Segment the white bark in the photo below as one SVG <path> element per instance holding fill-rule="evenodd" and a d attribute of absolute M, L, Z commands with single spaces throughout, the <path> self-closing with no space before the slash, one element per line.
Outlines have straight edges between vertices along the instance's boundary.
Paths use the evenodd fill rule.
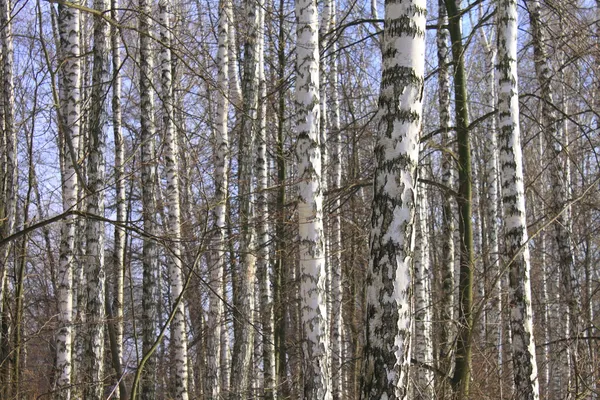
<path fill-rule="evenodd" d="M 229 38 L 228 44 L 229 54 L 229 65 L 228 63 L 230 84 L 229 85 L 229 94 L 231 103 L 236 107 L 241 108 L 242 106 L 242 90 L 239 71 L 238 52 L 237 54 L 238 48 L 236 37 L 236 33 L 232 2 L 228 1 L 226 4 L 227 9 L 225 14 L 228 16 L 229 26 L 228 32 Z"/>
<path fill-rule="evenodd" d="M 487 127 L 486 141 L 483 147 L 486 164 L 486 180 L 485 184 L 487 200 L 485 223 L 487 233 L 486 254 L 487 263 L 486 267 L 487 275 L 494 282 L 489 296 L 491 304 L 487 316 L 488 334 L 490 338 L 492 347 L 495 349 L 498 368 L 498 377 L 502 378 L 502 323 L 501 312 L 502 308 L 501 273 L 498 239 L 498 150 L 496 126 L 496 118 L 492 117 Z M 487 110 L 491 111 L 495 109 L 497 101 L 496 95 L 495 68 L 497 60 L 496 50 L 486 36 L 482 33 L 486 54 L 486 77 L 489 90 L 486 95 L 486 102 Z"/>
<path fill-rule="evenodd" d="M 216 120 L 216 128 L 214 132 L 215 197 L 216 206 L 213 212 L 213 219 L 215 226 L 214 248 L 210 273 L 210 280 L 212 288 L 209 292 L 210 306 L 208 317 L 207 348 L 212 349 L 219 349 L 219 351 L 210 351 L 207 355 L 207 375 L 205 391 L 210 398 L 219 398 L 222 390 L 221 375 L 222 361 L 226 356 L 226 348 L 219 344 L 222 340 L 222 330 L 226 331 L 222 326 L 224 289 L 223 282 L 225 263 L 225 238 L 229 156 L 228 115 L 229 103 L 228 99 L 229 77 L 229 24 L 231 7 L 228 0 L 221 0 L 219 6 L 218 47 L 217 54 L 218 82 Z"/>
<path fill-rule="evenodd" d="M 362 397 L 372 399 L 405 399 L 407 395 L 409 365 L 411 354 L 411 288 L 414 241 L 414 219 L 416 199 L 416 172 L 419 150 L 419 136 L 422 112 L 422 95 L 424 74 L 426 5 L 424 0 L 401 2 L 386 2 L 383 47 L 383 67 L 379 103 L 380 123 L 375 150 L 376 161 L 371 236 L 371 258 L 367 274 L 366 311 L 367 315 Z"/>
<path fill-rule="evenodd" d="M 507 259 L 510 260 L 509 281 L 510 294 L 513 371 L 516 392 L 520 399 L 535 400 L 539 399 L 539 392 L 535 348 L 533 335 L 530 278 L 530 266 L 524 190 L 522 153 L 520 141 L 517 64 L 517 0 L 501 0 L 498 4 L 498 91 L 500 162 L 502 173 L 502 179 Z"/>
<path fill-rule="evenodd" d="M 442 234 L 443 240 L 441 268 L 438 275 L 440 283 L 440 321 L 439 354 L 438 358 L 439 366 L 444 372 L 449 373 L 452 365 L 454 333 L 455 329 L 453 321 L 454 315 L 455 262 L 454 237 L 455 230 L 453 213 L 450 196 L 444 192 L 442 196 Z M 439 85 L 439 107 L 440 127 L 442 131 L 442 147 L 450 146 L 452 140 L 452 133 L 450 129 L 450 87 L 448 66 L 449 62 L 449 35 L 448 30 L 443 28 L 448 22 L 446 8 L 443 0 L 439 0 L 438 9 L 437 53 L 439 73 L 438 79 Z M 454 185 L 454 172 L 452 163 L 453 159 L 449 151 L 445 151 L 442 157 L 441 171 L 443 185 L 450 188 Z"/>
<path fill-rule="evenodd" d="M 168 208 L 168 235 L 171 240 L 168 264 L 171 295 L 174 302 L 182 295 L 184 276 L 182 268 L 181 220 L 179 178 L 179 168 L 177 160 L 179 153 L 178 139 L 174 126 L 171 42 L 171 5 L 170 0 L 159 0 L 159 11 L 160 37 L 163 46 L 160 53 L 160 61 L 163 111 L 163 125 L 166 149 L 165 155 L 167 180 L 166 197 Z M 185 304 L 182 300 L 177 306 L 171 325 L 171 342 L 175 372 L 175 399 L 180 400 L 188 400 L 188 362 L 187 339 L 185 319 Z"/>
<path fill-rule="evenodd" d="M 140 84 L 141 128 L 140 132 L 141 152 L 141 159 L 142 211 L 144 231 L 149 235 L 153 235 L 157 231 L 155 226 L 156 210 L 155 189 L 156 175 L 155 142 L 156 131 L 154 117 L 153 66 L 153 59 L 151 51 L 151 41 L 149 37 L 150 30 L 151 0 L 139 0 L 140 60 Z M 157 292 L 158 270 L 158 253 L 156 245 L 152 239 L 144 238 L 142 254 L 143 272 L 142 284 L 143 288 L 142 301 L 143 314 L 142 335 L 142 352 L 145 353 L 149 351 L 155 340 L 155 333 L 157 325 Z M 141 400 L 154 400 L 156 393 L 156 358 L 154 354 L 146 363 L 141 381 Z"/>
<path fill-rule="evenodd" d="M 255 307 L 254 289 L 256 273 L 256 235 L 254 223 L 254 206 L 252 185 L 253 177 L 253 153 L 257 129 L 258 89 L 258 3 L 253 0 L 247 0 L 245 4 L 246 10 L 246 21 L 248 28 L 245 45 L 244 60 L 243 93 L 243 111 L 241 119 L 240 140 L 239 145 L 240 151 L 238 172 L 239 176 L 240 214 L 240 266 L 234 291 L 234 319 L 235 337 L 233 353 L 230 395 L 231 400 L 243 397 L 249 386 L 249 371 L 253 350 L 254 339 L 253 314 Z"/>
<path fill-rule="evenodd" d="M 13 233 L 15 227 L 17 212 L 18 176 L 17 139 L 14 118 L 15 109 L 13 77 L 13 54 L 12 15 L 11 0 L 5 0 L 0 6 L 0 80 L 2 87 L 0 91 L 0 152 L 2 165 L 0 169 L 0 237 L 5 237 Z M 9 300 L 8 296 L 9 292 L 8 278 L 9 274 L 9 256 L 12 245 L 8 243 L 0 248 L 0 360 L 0 387 L 0 395 L 10 395 L 11 380 L 9 359 L 12 358 L 10 342 L 11 330 Z"/>
<path fill-rule="evenodd" d="M 343 326 L 342 299 L 343 294 L 341 254 L 342 248 L 341 223 L 341 209 L 342 205 L 341 196 L 337 196 L 334 204 L 331 233 L 331 264 L 330 268 L 331 274 L 331 338 L 332 358 L 331 362 L 332 374 L 332 394 L 334 400 L 343 398 L 344 385 L 342 368 L 343 364 L 342 333 Z M 331 131 L 333 142 L 332 148 L 333 188 L 340 188 L 342 184 L 342 141 L 340 125 L 340 106 L 338 86 L 338 45 L 337 41 L 333 43 L 330 68 L 332 103 L 332 110 Z M 336 29 L 336 1 L 332 0 L 331 11 L 331 28 Z"/>
<path fill-rule="evenodd" d="M 570 228 L 570 206 L 565 210 L 565 205 L 569 197 L 569 163 L 565 150 L 568 145 L 568 136 L 565 127 L 558 119 L 549 62 L 549 57 L 545 49 L 545 33 L 542 24 L 540 4 L 538 0 L 528 1 L 528 6 L 533 39 L 534 57 L 537 77 L 539 82 L 542 102 L 542 127 L 547 146 L 548 169 L 551 189 L 551 199 L 549 209 L 552 216 L 557 216 L 553 226 L 553 236 L 558 253 L 558 270 L 560 271 L 561 289 L 560 295 L 567 306 L 566 311 L 565 338 L 577 335 L 579 331 L 580 289 L 573 254 L 573 249 Z M 570 342 L 567 349 L 568 356 L 575 362 L 577 358 L 577 345 Z M 563 372 L 569 380 L 577 379 L 570 367 Z M 562 385 L 564 390 L 568 385 Z"/>
<path fill-rule="evenodd" d="M 116 200 L 117 221 L 125 222 L 127 218 L 126 211 L 126 194 L 124 169 L 125 157 L 125 146 L 122 133 L 121 88 L 121 76 L 120 33 L 116 26 L 111 25 L 111 36 L 113 79 L 112 114 L 113 130 L 115 151 L 114 172 L 116 191 Z M 114 272 L 114 289 L 112 309 L 117 354 L 113 356 L 122 366 L 123 362 L 123 315 L 125 260 L 126 232 L 123 227 L 115 225 L 114 238 L 113 264 Z M 111 0 L 111 19 L 118 21 L 119 0 Z M 125 395 L 119 391 L 119 398 Z M 117 380 L 123 378 L 118 376 Z"/>
<path fill-rule="evenodd" d="M 297 33 L 296 83 L 297 131 L 297 141 L 296 154 L 298 161 L 298 210 L 300 247 L 299 251 L 301 318 L 303 338 L 303 354 L 302 358 L 304 398 L 308 400 L 331 399 L 331 372 L 327 361 L 328 338 L 326 296 L 325 251 L 325 241 L 323 224 L 322 160 L 319 139 L 319 78 L 318 14 L 315 0 L 296 0 Z"/>
<path fill-rule="evenodd" d="M 70 140 L 74 149 L 79 148 L 80 132 L 80 77 L 79 10 L 60 5 L 59 10 L 60 57 L 62 66 L 61 75 L 61 97 L 60 120 L 64 142 Z M 62 228 L 59 262 L 58 281 L 59 314 L 58 318 L 59 332 L 57 333 L 56 380 L 57 399 L 71 399 L 71 368 L 73 316 L 73 256 L 75 241 L 76 220 L 72 215 L 65 219 Z M 65 166 L 62 178 L 62 189 L 63 211 L 75 208 L 77 203 L 78 179 L 76 172 L 76 167 L 73 163 L 74 157 L 66 147 L 63 151 L 65 158 Z"/>
<path fill-rule="evenodd" d="M 85 347 L 86 379 L 84 393 L 86 400 L 103 399 L 104 357 L 105 289 L 104 244 L 104 223 L 98 220 L 88 220 L 86 235 L 86 264 L 85 272 L 87 280 L 87 294 L 86 321 L 88 325 L 88 329 Z M 89 118 L 88 159 L 88 180 L 87 185 L 90 192 L 87 201 L 87 210 L 90 214 L 104 216 L 105 158 L 106 137 L 108 124 L 107 113 L 107 88 L 109 80 L 108 70 L 109 66 L 108 25 L 101 17 L 94 17 L 93 67 L 92 78 L 91 105 Z M 109 8 L 108 0 L 94 0 L 94 9 L 103 12 Z"/>
<path fill-rule="evenodd" d="M 256 163 L 257 187 L 257 195 L 258 253 L 257 266 L 260 296 L 260 312 L 262 328 L 262 342 L 263 386 L 265 399 L 277 399 L 276 384 L 274 330 L 273 297 L 271 291 L 270 256 L 269 234 L 270 229 L 268 203 L 268 173 L 266 117 L 267 109 L 267 96 L 265 72 L 265 0 L 258 0 L 259 13 L 258 24 L 258 76 L 259 90 L 257 152 Z"/>
<path fill-rule="evenodd" d="M 418 215 L 416 227 L 416 240 L 414 265 L 415 325 L 415 359 L 420 363 L 427 366 L 433 366 L 432 314 L 431 287 L 431 270 L 429 236 L 429 227 L 427 215 L 429 207 L 427 188 L 422 183 L 418 188 Z M 416 378 L 414 382 L 414 398 L 426 400 L 434 398 L 433 371 L 420 366 L 416 371 Z"/>

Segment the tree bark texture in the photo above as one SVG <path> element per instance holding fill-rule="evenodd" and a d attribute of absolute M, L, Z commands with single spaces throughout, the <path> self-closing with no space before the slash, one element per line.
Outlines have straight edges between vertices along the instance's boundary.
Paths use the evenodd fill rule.
<path fill-rule="evenodd" d="M 405 399 L 407 395 L 409 366 L 411 357 L 412 303 L 412 271 L 415 227 L 414 223 L 417 195 L 416 178 L 423 97 L 426 2 L 421 0 L 398 2 L 387 0 L 385 6 L 385 16 L 383 46 L 383 65 L 379 103 L 379 115 L 381 119 L 375 149 L 376 163 L 370 248 L 371 256 L 367 277 L 365 340 L 361 399 Z"/>

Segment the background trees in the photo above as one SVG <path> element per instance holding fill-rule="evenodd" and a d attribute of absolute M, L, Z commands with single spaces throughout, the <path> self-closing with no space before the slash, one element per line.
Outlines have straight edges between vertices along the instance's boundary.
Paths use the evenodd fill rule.
<path fill-rule="evenodd" d="M 369 397 L 380 365 L 371 361 L 380 336 L 389 348 L 379 354 L 396 363 L 395 314 L 409 325 L 402 325 L 404 383 L 398 397 L 447 399 L 459 393 L 477 400 L 535 396 L 536 381 L 542 398 L 598 398 L 599 227 L 598 4 L 583 1 L 371 2 L 212 1 L 83 1 L 75 2 L 1 2 L 0 7 L 0 258 L 0 398 L 138 396 L 145 398 L 302 398 L 314 395 L 342 399 Z M 394 282 L 393 269 L 379 269 L 377 244 L 401 239 L 404 247 L 388 249 L 386 262 L 400 256 L 401 276 L 415 277 L 400 290 L 379 292 L 375 282 Z M 380 211 L 383 191 L 391 204 L 411 206 L 401 215 Z M 391 224 L 394 215 L 406 223 L 387 237 L 378 224 Z M 411 189 L 398 198 L 393 183 L 403 175 Z M 368 318 L 388 310 L 381 327 Z M 403 51 L 412 40 L 420 42 L 410 54 Z M 537 380 L 528 371 L 535 355 Z M 405 304 L 399 313 L 390 296 Z M 417 128 L 422 100 L 422 128 Z"/>

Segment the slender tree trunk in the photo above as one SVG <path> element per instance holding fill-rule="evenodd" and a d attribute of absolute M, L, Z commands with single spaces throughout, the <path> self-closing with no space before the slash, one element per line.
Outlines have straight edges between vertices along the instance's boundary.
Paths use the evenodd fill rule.
<path fill-rule="evenodd" d="M 286 251 L 286 243 L 285 239 L 287 219 L 285 207 L 286 197 L 286 188 L 287 168 L 285 148 L 286 95 L 283 90 L 278 93 L 277 116 L 277 140 L 276 147 L 277 187 L 276 207 L 277 213 L 275 231 L 276 240 L 273 294 L 274 298 L 275 330 L 274 340 L 275 348 L 275 361 L 278 380 L 282 386 L 279 394 L 284 398 L 290 395 L 290 387 L 287 372 L 287 350 L 286 341 L 287 323 L 290 307 L 286 300 L 288 276 L 286 269 L 285 255 Z M 286 75 L 285 18 L 285 0 L 279 0 L 279 14 L 278 45 L 275 50 L 278 58 L 277 73 L 277 83 L 280 87 L 285 84 Z"/>
<path fill-rule="evenodd" d="M 267 95 L 265 73 L 265 0 L 258 0 L 259 15 L 258 28 L 258 71 L 259 93 L 258 123 L 256 168 L 257 182 L 257 199 L 258 251 L 257 267 L 259 284 L 260 300 L 260 313 L 262 329 L 262 354 L 264 399 L 271 400 L 277 398 L 276 388 L 275 355 L 273 328 L 274 324 L 273 305 L 273 299 L 271 291 L 271 275 L 269 271 L 270 261 L 270 216 L 268 206 L 268 178 L 267 137 L 266 125 L 267 121 Z"/>
<path fill-rule="evenodd" d="M 327 357 L 328 337 L 326 306 L 325 242 L 323 221 L 322 162 L 319 129 L 319 58 L 317 6 L 315 0 L 296 0 L 297 31 L 296 80 L 297 136 L 296 155 L 298 162 L 298 209 L 300 250 L 299 254 L 301 318 L 303 341 L 302 350 L 303 398 L 308 400 L 331 399 L 331 374 Z"/>
<path fill-rule="evenodd" d="M 80 135 L 80 80 L 79 13 L 77 9 L 60 5 L 58 22 L 59 28 L 60 42 L 61 88 L 62 93 L 59 120 L 65 145 L 63 150 L 65 167 L 62 179 L 62 198 L 64 211 L 74 209 L 77 205 L 78 181 L 76 159 L 72 152 L 79 147 Z M 71 398 L 71 371 L 73 312 L 73 278 L 76 220 L 74 216 L 68 216 L 64 221 L 62 226 L 59 262 L 58 281 L 59 314 L 58 319 L 59 329 L 56 346 L 56 399 L 67 400 Z M 69 141 L 72 147 L 66 148 Z"/>
<path fill-rule="evenodd" d="M 418 188 L 418 210 L 415 227 L 416 233 L 416 240 L 414 265 L 415 327 L 415 359 L 424 365 L 416 368 L 416 379 L 414 379 L 414 394 L 413 398 L 427 400 L 434 398 L 433 371 L 422 366 L 433 366 L 432 310 L 431 292 L 429 228 L 427 214 L 429 206 L 427 189 L 422 183 Z M 428 176 L 424 174 L 424 179 Z"/>
<path fill-rule="evenodd" d="M 214 249 L 212 257 L 210 281 L 214 288 L 209 292 L 210 304 L 208 319 L 207 346 L 210 350 L 219 348 L 219 351 L 211 351 L 207 356 L 207 374 L 206 387 L 210 398 L 219 398 L 222 392 L 221 383 L 221 361 L 227 357 L 225 349 L 219 343 L 223 340 L 222 335 L 222 324 L 223 315 L 224 287 L 223 282 L 226 263 L 225 254 L 225 245 L 228 181 L 229 152 L 228 117 L 229 103 L 228 99 L 229 79 L 229 42 L 230 0 L 221 0 L 219 6 L 218 49 L 217 55 L 218 81 L 216 120 L 214 144 L 215 148 L 214 153 L 215 175 L 214 181 L 216 206 L 213 212 L 213 219 L 215 226 Z"/>
<path fill-rule="evenodd" d="M 552 216 L 557 216 L 556 220 L 553 225 L 553 235 L 558 253 L 558 269 L 561 273 L 561 295 L 567 306 L 567 322 L 565 328 L 565 336 L 570 339 L 568 343 L 568 352 L 572 361 L 572 367 L 576 368 L 577 352 L 576 344 L 577 340 L 571 341 L 579 332 L 579 299 L 581 295 L 573 254 L 573 249 L 569 221 L 568 210 L 564 209 L 567 201 L 569 188 L 568 175 L 568 160 L 566 152 L 567 133 L 557 114 L 548 55 L 544 47 L 546 39 L 540 13 L 540 4 L 538 0 L 527 2 L 533 39 L 534 57 L 537 78 L 540 84 L 542 103 L 542 124 L 547 146 L 550 184 L 552 190 L 549 210 Z M 578 380 L 577 376 L 570 368 L 563 373 L 567 373 L 570 381 L 572 376 Z"/>
<path fill-rule="evenodd" d="M 240 81 L 240 77 L 238 55 L 238 46 L 236 38 L 236 26 L 233 11 L 233 5 L 230 0 L 227 4 L 228 9 L 227 14 L 230 17 L 229 22 L 229 28 L 228 32 L 229 38 L 228 44 L 229 54 L 229 77 L 230 81 L 229 88 L 230 102 L 236 107 L 241 108 L 243 100 L 242 95 L 242 86 Z"/>
<path fill-rule="evenodd" d="M 104 398 L 104 388 L 103 384 L 104 372 L 105 277 L 104 260 L 104 223 L 98 220 L 88 220 L 86 235 L 86 265 L 85 272 L 87 280 L 87 292 L 86 321 L 88 325 L 85 347 L 86 378 L 87 382 L 84 391 L 84 397 L 91 400 Z M 87 201 L 87 210 L 90 214 L 104 216 L 105 156 L 107 125 L 106 99 L 107 93 L 109 60 L 108 27 L 107 23 L 101 17 L 94 17 L 94 34 L 91 106 L 89 118 L 88 177 L 87 185 L 90 192 Z M 102 13 L 109 8 L 107 0 L 94 0 L 94 8 Z"/>
<path fill-rule="evenodd" d="M 141 128 L 140 133 L 142 174 L 141 178 L 142 190 L 142 211 L 144 231 L 149 235 L 153 235 L 157 231 L 155 226 L 156 210 L 155 189 L 156 175 L 155 142 L 156 131 L 154 118 L 153 59 L 151 51 L 150 30 L 150 17 L 152 9 L 150 0 L 139 0 L 140 63 Z M 151 238 L 144 238 L 142 255 L 143 271 L 142 283 L 143 287 L 142 304 L 143 311 L 142 320 L 142 354 L 148 353 L 155 340 L 155 333 L 157 325 L 157 291 L 158 269 L 158 253 L 156 244 Z M 143 367 L 144 369 L 141 381 L 141 400 L 154 400 L 156 396 L 156 355 L 152 355 Z"/>
<path fill-rule="evenodd" d="M 487 233 L 486 252 L 485 256 L 486 262 L 485 268 L 486 274 L 493 283 L 489 297 L 491 303 L 487 317 L 488 332 L 489 340 L 494 351 L 497 364 L 497 375 L 501 389 L 502 377 L 502 319 L 501 315 L 502 307 L 502 295 L 501 291 L 502 273 L 500 265 L 498 238 L 498 153 L 496 117 L 491 117 L 487 126 L 487 133 L 485 142 L 482 148 L 486 165 L 485 193 L 486 197 L 485 224 Z M 496 90 L 495 66 L 497 61 L 496 49 L 483 33 L 482 35 L 486 52 L 486 76 L 489 89 L 486 93 L 487 110 L 493 111 L 497 105 Z"/>
<path fill-rule="evenodd" d="M 258 3 L 252 0 L 248 0 L 245 4 L 248 29 L 245 45 L 243 88 L 243 111 L 241 119 L 240 139 L 239 146 L 240 151 L 238 173 L 240 204 L 240 255 L 241 261 L 234 293 L 234 324 L 235 338 L 233 352 L 230 398 L 235 399 L 248 395 L 242 394 L 248 390 L 250 364 L 253 352 L 254 336 L 254 329 L 252 325 L 254 308 L 254 294 L 256 259 L 255 251 L 256 243 L 256 236 L 254 222 L 254 201 L 252 192 L 254 144 L 257 130 L 258 88 Z"/>
<path fill-rule="evenodd" d="M 330 30 L 332 6 L 333 0 L 324 0 L 318 25 L 319 31 L 318 37 L 319 53 L 319 137 L 321 164 L 321 190 L 323 194 L 323 231 L 324 264 L 325 278 L 325 289 L 323 301 L 326 305 L 326 316 L 327 336 L 330 337 L 331 323 L 331 302 L 330 295 L 331 291 L 330 250 L 330 234 L 329 229 L 330 217 L 330 211 L 327 206 L 329 198 L 325 195 L 328 191 L 328 169 L 329 163 L 328 138 L 329 134 L 328 101 L 327 94 L 329 76 L 327 59 L 329 55 L 329 43 L 327 34 Z M 329 371 L 331 367 L 332 350 L 330 344 L 326 349 L 326 354 Z"/>
<path fill-rule="evenodd" d="M 122 223 L 126 222 L 126 195 L 124 166 L 125 162 L 125 146 L 122 133 L 121 88 L 121 79 L 120 32 L 116 26 L 111 25 L 111 37 L 113 80 L 112 113 L 113 131 L 115 151 L 114 170 L 116 193 L 116 203 L 117 221 Z M 113 304 L 111 305 L 112 317 L 112 323 L 115 333 L 113 361 L 116 360 L 115 370 L 122 370 L 123 356 L 123 329 L 124 325 L 123 318 L 124 292 L 125 260 L 126 233 L 123 227 L 115 225 L 114 238 L 113 264 L 114 284 Z M 119 399 L 124 400 L 128 397 L 122 376 L 116 376 L 119 383 Z M 111 19 L 118 21 L 119 0 L 111 0 Z"/>
<path fill-rule="evenodd" d="M 413 278 L 412 267 L 414 243 L 414 217 L 417 198 L 416 173 L 419 151 L 424 73 L 426 1 L 418 0 L 399 3 L 388 0 L 385 6 L 385 21 L 383 45 L 383 64 L 379 110 L 381 118 L 375 151 L 376 160 L 370 252 L 371 258 L 367 274 L 366 307 L 367 312 L 361 399 L 405 399 L 407 395 L 409 367 L 411 355 L 411 331 L 412 327 L 411 308 L 412 299 L 411 288 Z"/>
<path fill-rule="evenodd" d="M 160 35 L 162 44 L 160 56 L 161 79 L 163 111 L 163 124 L 166 146 L 165 158 L 166 162 L 167 186 L 166 200 L 168 207 L 168 234 L 172 241 L 170 251 L 168 264 L 171 294 L 171 298 L 174 303 L 182 294 L 184 277 L 182 259 L 182 245 L 179 176 L 179 166 L 177 160 L 179 153 L 179 147 L 177 134 L 174 128 L 173 93 L 171 47 L 171 7 L 170 0 L 159 0 L 159 11 Z M 175 372 L 175 399 L 180 400 L 188 400 L 188 362 L 187 337 L 185 319 L 185 304 L 182 300 L 177 306 L 174 317 L 171 323 L 171 342 Z"/>
<path fill-rule="evenodd" d="M 23 369 L 26 365 L 24 354 L 26 354 L 25 348 L 26 344 L 23 340 L 24 326 L 25 280 L 27 272 L 27 255 L 29 239 L 29 235 L 24 235 L 19 250 L 20 253 L 17 267 L 15 273 L 15 306 L 14 329 L 13 370 L 12 394 L 15 399 L 21 399 L 21 378 L 23 374 Z M 36 116 L 38 108 L 38 94 L 39 86 L 35 85 L 34 92 L 32 101 L 33 105 L 31 126 L 26 137 L 28 167 L 27 190 L 23 207 L 23 229 L 27 228 L 30 222 L 29 217 L 29 208 L 31 204 L 32 197 L 36 183 L 33 144 L 33 134 L 36 128 Z"/>
<path fill-rule="evenodd" d="M 0 237 L 5 237 L 13 232 L 16 221 L 18 185 L 18 178 L 17 139 L 14 121 L 15 103 L 14 104 L 12 13 L 11 0 L 5 0 L 0 7 L 0 45 L 0 68 L 2 87 L 0 94 L 1 99 L 0 106 L 0 127 L 2 139 L 0 143 L 3 147 L 0 161 L 3 165 L 0 171 L 0 197 Z M 11 385 L 10 366 L 11 355 L 10 342 L 10 328 L 11 312 L 8 308 L 9 301 L 7 280 L 8 276 L 9 257 L 12 245 L 8 244 L 0 248 L 0 396 L 9 397 Z"/>
<path fill-rule="evenodd" d="M 342 355 L 343 351 L 342 333 L 343 325 L 343 318 L 342 299 L 343 295 L 342 280 L 342 264 L 341 260 L 342 248 L 341 215 L 341 209 L 342 205 L 341 196 L 337 196 L 333 204 L 331 236 L 331 318 L 332 332 L 331 336 L 332 356 L 332 388 L 333 400 L 343 399 L 345 387 L 342 370 L 345 359 Z M 338 42 L 333 43 L 330 68 L 332 107 L 331 131 L 333 142 L 332 148 L 333 188 L 340 189 L 342 184 L 342 138 L 340 126 L 340 109 L 338 75 Z M 336 0 L 332 0 L 331 21 L 331 29 L 336 29 Z"/>
<path fill-rule="evenodd" d="M 511 316 L 513 371 L 516 393 L 519 399 L 534 400 L 539 399 L 539 394 L 535 348 L 533 336 L 530 279 L 530 266 L 524 190 L 522 155 L 520 140 L 517 61 L 517 0 L 499 0 L 498 5 L 498 92 L 500 160 L 502 175 L 502 180 L 507 258 L 510 264 L 509 277 Z"/>
<path fill-rule="evenodd" d="M 458 329 L 454 372 L 452 380 L 455 394 L 461 398 L 468 398 L 471 375 L 471 342 L 473 323 L 473 278 L 474 266 L 472 216 L 471 207 L 472 199 L 471 190 L 471 155 L 467 97 L 467 86 L 464 61 L 464 51 L 461 21 L 460 0 L 445 0 L 449 21 L 449 29 L 452 46 L 452 55 L 454 66 L 454 87 L 457 143 L 458 147 L 458 171 L 459 195 L 457 199 L 459 216 L 460 248 L 459 298 Z"/>
<path fill-rule="evenodd" d="M 440 330 L 438 356 L 438 367 L 447 374 L 451 373 L 453 354 L 453 345 L 455 328 L 454 319 L 454 298 L 455 280 L 454 271 L 455 267 L 454 258 L 455 254 L 454 237 L 455 228 L 451 197 L 446 193 L 442 193 L 442 235 L 443 239 L 442 250 L 443 257 L 438 275 L 440 283 Z M 449 149 L 442 154 L 442 184 L 450 189 L 454 184 L 454 171 L 450 147 L 452 140 L 450 128 L 450 87 L 448 66 L 449 62 L 449 52 L 448 43 L 449 35 L 448 30 L 444 28 L 448 23 L 446 10 L 443 0 L 438 0 L 438 13 L 437 50 L 439 74 L 438 78 L 439 86 L 439 104 L 440 126 L 442 130 L 442 146 Z M 445 379 L 440 382 L 442 399 L 449 389 Z"/>

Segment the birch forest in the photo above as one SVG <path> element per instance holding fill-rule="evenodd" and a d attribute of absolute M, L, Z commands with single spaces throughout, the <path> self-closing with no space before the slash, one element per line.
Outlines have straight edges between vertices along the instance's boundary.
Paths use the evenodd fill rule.
<path fill-rule="evenodd" d="M 360 400 L 600 400 L 600 0 L 0 0 L 0 400 L 193 400 Z"/>

